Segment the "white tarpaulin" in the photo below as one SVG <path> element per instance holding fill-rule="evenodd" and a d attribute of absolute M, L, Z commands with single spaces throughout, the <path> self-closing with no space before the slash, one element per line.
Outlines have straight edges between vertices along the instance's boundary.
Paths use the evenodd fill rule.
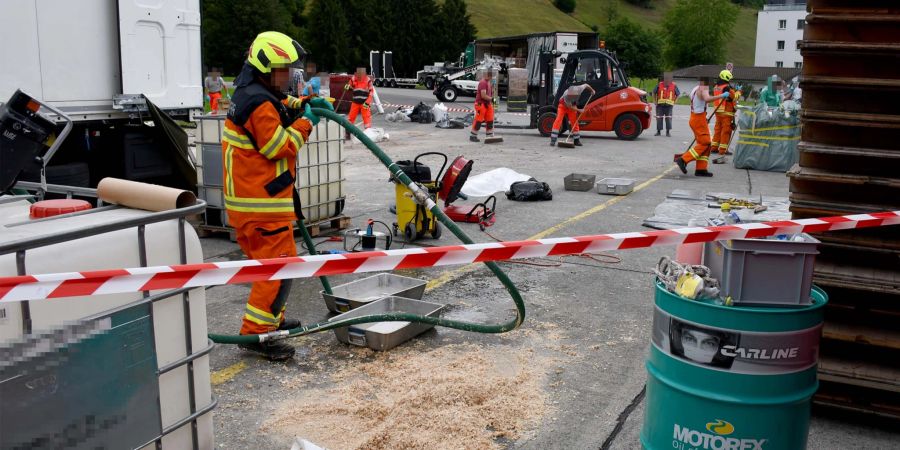
<path fill-rule="evenodd" d="M 497 168 L 481 174 L 470 176 L 467 180 L 462 189 L 462 193 L 470 197 L 486 197 L 492 195 L 497 192 L 508 190 L 512 183 L 520 181 L 525 181 L 531 178 L 530 176 L 516 172 L 508 168 Z"/>

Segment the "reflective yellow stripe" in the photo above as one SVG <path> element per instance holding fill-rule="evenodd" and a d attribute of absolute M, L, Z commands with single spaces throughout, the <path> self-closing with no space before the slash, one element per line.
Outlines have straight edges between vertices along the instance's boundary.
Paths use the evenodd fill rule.
<path fill-rule="evenodd" d="M 277 153 L 277 152 L 284 144 L 288 136 L 284 128 L 279 125 L 272 138 L 259 150 L 262 155 L 269 159 L 273 159 Z"/>
<path fill-rule="evenodd" d="M 239 134 L 227 128 L 224 128 L 222 140 L 225 142 L 238 148 L 247 149 L 251 150 L 254 149 L 253 143 L 250 141 L 249 137 Z"/>
<path fill-rule="evenodd" d="M 291 127 L 286 128 L 286 129 L 293 140 L 294 140 L 295 146 L 298 150 L 302 147 L 305 142 L 303 137 L 301 133 Z"/>
<path fill-rule="evenodd" d="M 270 312 L 259 309 L 248 303 L 246 307 L 248 313 L 254 313 L 262 319 L 273 321 L 277 318 L 272 314 Z"/>
<path fill-rule="evenodd" d="M 276 177 L 288 170 L 287 158 L 282 158 L 276 162 Z"/>
<path fill-rule="evenodd" d="M 249 310 L 249 305 L 248 309 L 245 313 L 244 318 L 252 322 L 262 325 L 274 325 L 276 326 L 280 323 L 275 320 L 277 319 L 271 318 L 263 317 L 256 313 Z"/>
<path fill-rule="evenodd" d="M 712 142 L 711 142 L 710 146 L 718 146 L 719 144 L 720 143 L 714 141 Z"/>
<path fill-rule="evenodd" d="M 765 143 L 756 142 L 748 141 L 738 141 L 737 144 L 741 144 L 754 145 L 764 147 L 769 147 L 769 144 Z"/>
<path fill-rule="evenodd" d="M 700 159 L 700 157 L 699 155 L 693 147 L 689 149 L 689 153 L 696 159 Z"/>
<path fill-rule="evenodd" d="M 697 158 L 698 161 L 709 161 L 709 157 L 705 156 L 702 156 Z"/>
<path fill-rule="evenodd" d="M 299 108 L 299 107 L 302 102 L 301 100 L 297 98 L 292 96 L 288 96 L 287 99 L 288 100 L 287 105 L 290 108 L 296 109 Z"/>
<path fill-rule="evenodd" d="M 294 212 L 292 198 L 254 198 L 238 197 L 227 195 L 225 197 L 225 205 L 228 210 L 240 212 L 284 213 Z"/>
<path fill-rule="evenodd" d="M 233 153 L 234 151 L 231 145 L 229 144 L 226 150 L 225 159 L 225 195 L 234 195 L 234 186 L 232 173 L 233 159 Z"/>

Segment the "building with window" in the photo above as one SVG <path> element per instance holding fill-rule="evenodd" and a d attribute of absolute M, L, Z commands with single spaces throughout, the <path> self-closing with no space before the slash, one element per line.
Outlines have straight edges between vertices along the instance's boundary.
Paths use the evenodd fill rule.
<path fill-rule="evenodd" d="M 806 13 L 806 0 L 767 0 L 763 10 L 758 13 L 755 58 L 755 66 L 781 67 L 798 68 L 802 67 L 802 57 L 800 53 L 799 44 L 803 37 Z"/>

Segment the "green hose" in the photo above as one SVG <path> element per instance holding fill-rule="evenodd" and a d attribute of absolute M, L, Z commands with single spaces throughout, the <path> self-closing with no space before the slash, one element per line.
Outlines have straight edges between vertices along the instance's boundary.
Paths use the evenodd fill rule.
<path fill-rule="evenodd" d="M 416 322 L 480 333 L 501 333 L 510 331 L 520 326 L 525 317 L 525 308 L 523 300 L 517 288 L 495 262 L 484 262 L 505 287 L 516 305 L 516 317 L 501 323 L 492 324 L 470 322 L 423 316 L 407 313 L 392 313 L 372 315 L 334 321 L 321 322 L 288 330 L 278 331 L 260 335 L 224 335 L 210 334 L 209 337 L 213 342 L 225 344 L 249 344 L 269 340 L 303 336 L 309 334 L 362 323 L 397 321 Z M 330 110 L 314 108 L 313 112 L 317 115 L 336 122 L 359 139 L 382 163 L 398 180 L 415 192 L 421 190 L 373 141 L 360 130 L 351 124 L 342 116 Z M 475 243 L 434 203 L 430 209 L 437 219 L 465 244 Z M 302 231 L 308 246 L 312 249 L 311 241 L 304 227 Z M 326 278 L 321 276 L 324 287 L 327 283 Z"/>
<path fill-rule="evenodd" d="M 311 236 L 307 230 L 304 222 L 302 218 L 298 218 L 299 226 L 301 233 L 303 239 L 308 249 L 310 255 L 316 255 L 315 243 L 313 241 Z M 328 294 L 333 294 L 332 289 L 328 280 L 326 276 L 321 276 L 320 279 L 324 292 Z"/>

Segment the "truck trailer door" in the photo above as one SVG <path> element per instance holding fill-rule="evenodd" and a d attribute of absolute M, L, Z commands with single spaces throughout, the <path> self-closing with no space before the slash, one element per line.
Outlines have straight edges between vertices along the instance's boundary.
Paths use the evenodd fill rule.
<path fill-rule="evenodd" d="M 195 109 L 203 107 L 201 55 L 200 17 L 199 0 L 118 0 L 119 35 L 121 58 L 122 88 L 123 94 L 143 94 L 151 101 L 162 109 Z"/>

